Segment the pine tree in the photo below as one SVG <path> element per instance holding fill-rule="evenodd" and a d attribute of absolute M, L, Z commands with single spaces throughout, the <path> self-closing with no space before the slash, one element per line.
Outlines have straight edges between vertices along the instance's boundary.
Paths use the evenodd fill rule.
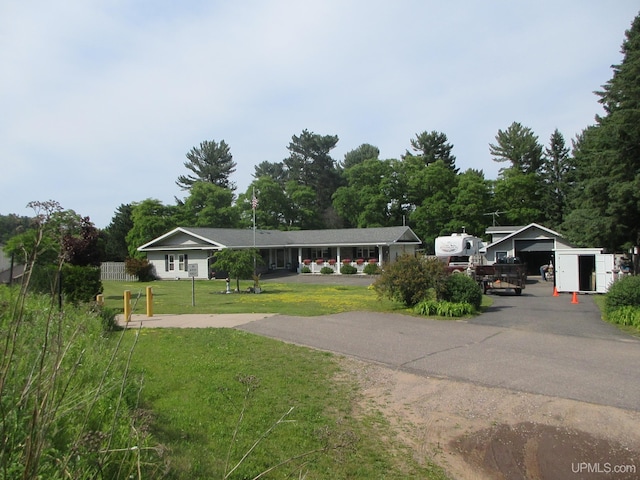
<path fill-rule="evenodd" d="M 626 31 L 622 49 L 623 59 L 620 64 L 612 66 L 613 76 L 603 87 L 602 91 L 596 92 L 605 111 L 605 115 L 596 117 L 596 125 L 585 129 L 574 146 L 577 182 L 571 200 L 572 209 L 563 226 L 566 230 L 570 239 L 579 244 L 607 247 L 611 250 L 626 249 L 631 246 L 640 244 L 640 16 L 636 16 L 630 29 Z"/>
<path fill-rule="evenodd" d="M 525 127 L 518 122 L 514 122 L 505 130 L 499 130 L 496 138 L 497 144 L 490 144 L 490 152 L 493 157 L 494 161 L 501 162 L 511 161 L 511 168 L 525 174 L 538 173 L 542 165 L 542 155 L 543 147 L 538 142 L 538 138 L 529 127 Z"/>
<path fill-rule="evenodd" d="M 235 172 L 236 162 L 234 162 L 228 146 L 223 139 L 219 144 L 214 140 L 201 142 L 199 147 L 193 147 L 186 155 L 188 161 L 184 162 L 184 166 L 196 175 L 181 175 L 175 183 L 184 190 L 189 190 L 194 183 L 201 181 L 208 182 L 223 188 L 228 188 L 232 190 L 236 188 L 234 183 L 230 181 L 230 175 Z"/>
<path fill-rule="evenodd" d="M 417 133 L 415 138 L 410 140 L 411 148 L 417 154 L 413 154 L 407 151 L 402 160 L 407 160 L 408 157 L 418 157 L 424 165 L 427 166 L 432 164 L 441 159 L 445 165 L 452 170 L 457 173 L 458 171 L 455 164 L 456 158 L 452 153 L 453 145 L 449 143 L 446 134 L 436 131 Z"/>
<path fill-rule="evenodd" d="M 562 223 L 563 218 L 566 207 L 570 173 L 573 169 L 571 163 L 570 150 L 566 145 L 563 135 L 556 129 L 550 137 L 549 146 L 545 148 L 545 152 L 542 169 L 542 173 L 545 189 L 543 195 L 543 201 L 545 217 L 545 225 L 555 229 Z"/>

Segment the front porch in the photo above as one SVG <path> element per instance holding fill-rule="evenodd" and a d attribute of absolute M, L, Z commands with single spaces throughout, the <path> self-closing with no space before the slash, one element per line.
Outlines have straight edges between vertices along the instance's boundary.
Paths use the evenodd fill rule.
<path fill-rule="evenodd" d="M 355 246 L 337 246 L 335 247 L 305 247 L 291 248 L 261 249 L 260 254 L 264 263 L 263 269 L 271 271 L 284 270 L 295 271 L 299 273 L 321 273 L 322 268 L 329 267 L 336 273 L 340 274 L 340 268 L 344 265 L 351 265 L 361 274 L 368 263 L 380 265 L 389 260 L 389 247 Z"/>
<path fill-rule="evenodd" d="M 349 265 L 357 269 L 357 273 L 362 274 L 367 264 L 375 264 L 381 266 L 383 262 L 388 261 L 389 251 L 389 247 L 365 246 L 352 246 L 344 247 L 338 246 L 336 247 L 318 247 L 298 248 L 297 257 L 298 273 L 321 273 L 322 269 L 327 267 L 332 269 L 334 273 L 341 274 L 340 268 L 344 265 Z"/>

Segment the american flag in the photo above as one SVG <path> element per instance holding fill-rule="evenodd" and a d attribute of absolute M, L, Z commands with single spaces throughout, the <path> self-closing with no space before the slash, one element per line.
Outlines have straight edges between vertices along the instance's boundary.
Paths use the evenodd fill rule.
<path fill-rule="evenodd" d="M 258 205 L 258 201 L 255 195 L 252 198 L 251 203 L 253 211 L 254 210 L 256 209 Z"/>

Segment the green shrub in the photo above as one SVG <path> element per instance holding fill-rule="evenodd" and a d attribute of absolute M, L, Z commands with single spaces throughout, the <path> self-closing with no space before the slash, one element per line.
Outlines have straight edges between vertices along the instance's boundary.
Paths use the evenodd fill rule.
<path fill-rule="evenodd" d="M 373 286 L 379 296 L 402 302 L 406 306 L 411 307 L 428 297 L 431 291 L 435 291 L 437 297 L 442 287 L 443 282 L 446 277 L 446 269 L 443 263 L 436 259 L 407 255 L 403 255 L 384 269 L 380 277 L 374 282 Z"/>
<path fill-rule="evenodd" d="M 30 283 L 30 290 L 36 293 L 54 295 L 58 294 L 58 284 L 61 279 L 62 285 L 61 290 L 65 300 L 70 303 L 92 302 L 97 295 L 103 292 L 103 287 L 100 277 L 100 268 L 89 266 L 79 266 L 68 264 L 63 264 L 61 271 L 55 265 L 41 266 L 36 266 Z"/>
<path fill-rule="evenodd" d="M 621 307 L 627 306 L 640 307 L 640 276 L 625 276 L 625 277 L 613 283 L 610 287 L 605 298 L 605 309 L 608 314 Z"/>
<path fill-rule="evenodd" d="M 137 276 L 139 282 L 146 282 L 155 280 L 154 270 L 153 266 L 147 259 L 127 258 L 125 261 L 125 271 L 130 275 Z"/>
<path fill-rule="evenodd" d="M 101 273 L 99 267 L 83 266 L 64 264 L 62 270 L 62 290 L 65 300 L 72 303 L 84 303 L 93 301 L 97 295 L 103 292 L 103 286 L 100 277 Z"/>
<path fill-rule="evenodd" d="M 369 275 L 377 275 L 381 274 L 381 269 L 378 264 L 376 264 L 368 263 L 363 269 L 363 273 Z"/>
<path fill-rule="evenodd" d="M 334 273 L 334 269 L 330 267 L 326 266 L 324 267 L 322 267 L 320 271 L 321 274 L 332 274 Z"/>
<path fill-rule="evenodd" d="M 423 300 L 414 307 L 414 312 L 421 315 L 428 316 L 436 315 L 444 317 L 461 317 L 473 314 L 475 310 L 473 305 L 467 302 L 456 302 L 429 300 Z"/>
<path fill-rule="evenodd" d="M 302 268 L 301 266 L 301 273 L 311 273 L 311 269 L 307 266 L 303 266 Z"/>
<path fill-rule="evenodd" d="M 620 325 L 631 326 L 638 328 L 640 328 L 640 307 L 626 305 L 619 307 L 607 314 L 607 320 Z"/>
<path fill-rule="evenodd" d="M 482 301 L 483 291 L 479 284 L 469 276 L 461 273 L 449 275 L 444 282 L 440 297 L 443 300 L 455 303 L 467 303 L 472 305 L 476 310 L 479 309 Z"/>
<path fill-rule="evenodd" d="M 341 274 L 356 274 L 357 272 L 357 268 L 351 265 L 342 265 L 340 269 Z"/>

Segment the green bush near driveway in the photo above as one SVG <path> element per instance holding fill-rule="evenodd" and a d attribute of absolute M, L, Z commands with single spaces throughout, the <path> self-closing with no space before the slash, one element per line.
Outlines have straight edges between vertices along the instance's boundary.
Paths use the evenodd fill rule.
<path fill-rule="evenodd" d="M 606 319 L 610 322 L 640 331 L 640 276 L 625 276 L 612 284 L 605 296 L 604 303 L 604 311 Z"/>
<path fill-rule="evenodd" d="M 455 303 L 465 303 L 470 304 L 475 310 L 479 309 L 482 302 L 483 292 L 481 287 L 474 279 L 467 275 L 460 273 L 449 275 L 445 280 L 441 295 L 442 300 Z"/>
<path fill-rule="evenodd" d="M 610 312 L 620 307 L 625 306 L 640 307 L 640 276 L 626 276 L 621 279 L 614 282 L 610 287 L 605 298 L 605 304 L 607 312 Z"/>

